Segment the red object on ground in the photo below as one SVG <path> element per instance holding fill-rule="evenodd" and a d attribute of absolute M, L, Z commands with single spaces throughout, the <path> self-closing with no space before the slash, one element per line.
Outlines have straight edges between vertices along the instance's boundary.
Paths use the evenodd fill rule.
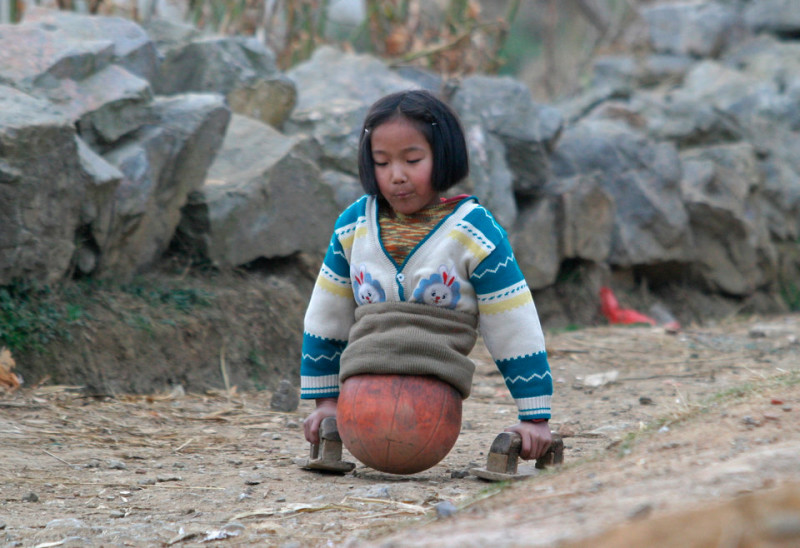
<path fill-rule="evenodd" d="M 450 452 L 461 430 L 462 400 L 460 393 L 449 384 L 433 376 L 366 374 L 349 377 L 342 385 L 337 405 L 337 425 L 343 444 L 356 459 L 377 470 L 395 474 L 411 474 L 423 471 L 437 464 Z"/>
<path fill-rule="evenodd" d="M 605 286 L 600 288 L 601 312 L 611 324 L 633 324 L 642 323 L 652 325 L 657 325 L 656 320 L 633 309 L 624 309 L 620 308 L 618 302 L 611 289 Z"/>

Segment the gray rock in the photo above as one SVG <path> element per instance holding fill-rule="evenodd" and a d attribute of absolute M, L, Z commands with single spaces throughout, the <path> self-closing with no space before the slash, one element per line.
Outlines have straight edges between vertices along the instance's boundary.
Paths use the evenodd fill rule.
<path fill-rule="evenodd" d="M 520 82 L 508 77 L 494 77 L 476 75 L 465 78 L 453 97 L 453 106 L 463 119 L 466 126 L 477 121 L 502 142 L 506 149 L 506 157 L 509 167 L 514 174 L 514 192 L 524 195 L 534 195 L 546 185 L 551 176 L 549 155 L 559 138 L 563 124 L 562 116 L 557 110 L 549 106 L 536 104 L 533 100 L 530 90 Z"/>
<path fill-rule="evenodd" d="M 683 153 L 681 157 L 684 167 L 683 191 L 691 225 L 694 243 L 692 257 L 697 272 L 707 286 L 714 290 L 736 295 L 749 295 L 770 279 L 774 279 L 777 266 L 777 254 L 769 239 L 767 227 L 760 210 L 758 196 L 759 178 L 758 165 L 754 149 L 746 144 L 733 144 L 695 149 Z"/>
<path fill-rule="evenodd" d="M 255 38 L 237 37 L 207 37 L 174 46 L 166 50 L 159 74 L 154 83 L 157 93 L 170 94 L 193 92 L 213 92 L 225 95 L 233 112 L 255 118 L 279 128 L 288 117 L 296 103 L 297 91 L 293 82 L 278 70 L 274 54 Z"/>
<path fill-rule="evenodd" d="M 149 266 L 167 249 L 181 217 L 181 208 L 186 204 L 189 194 L 202 186 L 208 169 L 221 145 L 231 115 L 221 96 L 209 94 L 189 94 L 159 99 L 153 103 L 153 114 L 159 124 L 143 128 L 131 139 L 105 154 L 104 158 L 118 168 L 125 176 L 117 188 L 114 199 L 114 215 L 106 244 L 102 249 L 100 271 L 104 274 L 129 275 Z"/>
<path fill-rule="evenodd" d="M 46 102 L 6 86 L 0 85 L 0 284 L 8 284 L 15 278 L 51 283 L 63 277 L 69 269 L 75 249 L 75 233 L 81 222 L 81 209 L 91 177 L 84 169 L 79 159 L 78 148 L 74 126 Z"/>
<path fill-rule="evenodd" d="M 52 36 L 55 42 L 80 43 L 91 46 L 92 43 L 104 42 L 112 44 L 111 60 L 133 74 L 149 81 L 155 76 L 158 63 L 155 46 L 143 28 L 133 21 L 122 17 L 90 16 L 68 11 L 52 10 L 32 6 L 25 10 L 23 25 L 44 30 Z"/>
<path fill-rule="evenodd" d="M 800 6 L 795 0 L 759 0 L 755 2 L 749 2 L 745 8 L 744 18 L 748 27 L 756 32 L 768 32 L 780 35 L 795 35 L 800 29 Z"/>
<path fill-rule="evenodd" d="M 559 185 L 560 216 L 561 224 L 558 228 L 561 236 L 561 256 L 565 259 L 575 258 L 602 263 L 608 259 L 611 249 L 613 229 L 616 213 L 614 199 L 604 187 L 601 178 L 594 175 L 588 175 L 562 180 Z"/>
<path fill-rule="evenodd" d="M 297 108 L 284 126 L 285 134 L 304 139 L 298 145 L 321 169 L 339 171 L 357 176 L 357 154 L 361 127 L 369 106 L 367 103 L 347 98 L 335 97 L 326 102 L 303 109 Z"/>
<path fill-rule="evenodd" d="M 476 196 L 482 204 L 488 208 L 502 225 L 508 227 L 512 226 L 517 218 L 518 211 L 513 186 L 514 175 L 508 165 L 506 158 L 506 150 L 499 138 L 485 129 L 483 125 L 475 123 L 464 127 L 470 158 L 470 176 L 464 190 Z"/>
<path fill-rule="evenodd" d="M 562 260 L 558 230 L 553 228 L 558 226 L 558 204 L 556 198 L 546 197 L 529 204 L 522 204 L 517 221 L 509 235 L 516 259 L 531 289 L 538 289 L 551 285 L 556 279 Z"/>
<path fill-rule="evenodd" d="M 458 512 L 458 510 L 452 502 L 446 500 L 438 503 L 434 507 L 438 518 L 446 518 L 452 516 Z"/>
<path fill-rule="evenodd" d="M 664 261 L 684 259 L 691 241 L 687 214 L 682 202 L 680 182 L 681 178 L 680 160 L 675 147 L 668 143 L 655 142 L 617 121 L 607 120 L 586 120 L 568 129 L 564 134 L 553 156 L 553 169 L 557 177 L 565 179 L 577 176 L 592 177 L 613 199 L 616 213 L 610 252 L 608 259 L 610 264 L 627 267 L 637 264 L 652 264 Z"/>
<path fill-rule="evenodd" d="M 114 42 L 106 39 L 81 39 L 82 33 L 77 31 L 74 36 L 55 24 L 50 24 L 46 18 L 39 24 L 5 25 L 0 33 L 0 81 L 48 100 L 70 120 L 77 123 L 82 137 L 91 144 L 114 141 L 139 127 L 148 120 L 147 105 L 152 97 L 149 83 L 117 63 L 119 53 Z M 86 18 L 75 16 L 80 23 Z M 71 15 L 65 19 L 73 20 Z"/>
<path fill-rule="evenodd" d="M 686 55 L 661 54 L 643 56 L 623 55 L 611 55 L 601 56 L 594 60 L 592 65 L 593 75 L 593 85 L 601 87 L 608 86 L 617 88 L 628 87 L 645 87 L 654 86 L 664 82 L 681 82 L 693 63 L 693 59 Z"/>
<path fill-rule="evenodd" d="M 299 398 L 298 391 L 288 379 L 281 380 L 276 390 L 274 391 L 270 401 L 270 409 L 282 412 L 294 412 L 299 407 Z"/>
<path fill-rule="evenodd" d="M 203 188 L 192 194 L 179 229 L 181 239 L 199 255 L 215 264 L 231 266 L 243 265 L 259 258 L 286 257 L 299 251 L 317 253 L 327 245 L 333 225 L 339 211 L 331 188 L 323 182 L 319 168 L 295 150 L 297 140 L 283 135 L 267 125 L 246 117 L 234 115 L 218 157 L 210 169 Z"/>
<path fill-rule="evenodd" d="M 736 43 L 743 35 L 744 23 L 735 9 L 715 2 L 678 2 L 643 8 L 641 12 L 648 25 L 651 46 L 656 52 L 701 57 L 716 57 L 730 44 Z"/>
<path fill-rule="evenodd" d="M 349 100 L 360 104 L 366 109 L 375 101 L 387 94 L 408 89 L 419 89 L 418 85 L 391 70 L 384 62 L 370 55 L 346 53 L 329 46 L 323 46 L 315 50 L 307 62 L 298 64 L 285 74 L 296 84 L 298 91 L 298 101 L 292 119 L 297 115 L 308 118 L 309 113 L 333 100 Z"/>

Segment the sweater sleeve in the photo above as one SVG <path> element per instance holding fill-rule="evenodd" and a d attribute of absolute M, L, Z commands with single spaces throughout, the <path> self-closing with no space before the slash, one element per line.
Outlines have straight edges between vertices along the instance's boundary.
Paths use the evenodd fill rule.
<path fill-rule="evenodd" d="M 350 328 L 354 322 L 354 313 L 356 305 L 353 294 L 348 257 L 346 250 L 347 242 L 352 240 L 352 232 L 356 223 L 350 221 L 354 211 L 352 207 L 339 216 L 311 296 L 304 320 L 304 329 L 300 372 L 301 376 L 301 399 L 312 399 L 339 396 L 339 379 L 340 355 L 347 345 Z"/>
<path fill-rule="evenodd" d="M 494 234 L 495 249 L 473 270 L 470 280 L 476 292 L 480 319 L 480 330 L 487 348 L 504 378 L 505 383 L 518 407 L 520 420 L 549 419 L 551 415 L 551 402 L 553 391 L 553 381 L 547 357 L 543 333 L 530 290 L 516 261 L 505 231 L 494 223 L 494 231 L 487 227 L 483 234 Z"/>

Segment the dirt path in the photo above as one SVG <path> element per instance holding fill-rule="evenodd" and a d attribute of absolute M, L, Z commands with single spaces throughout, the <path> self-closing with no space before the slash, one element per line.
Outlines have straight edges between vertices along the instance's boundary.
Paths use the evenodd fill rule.
<path fill-rule="evenodd" d="M 329 477 L 300 470 L 292 460 L 308 455 L 299 424 L 312 406 L 305 401 L 296 413 L 270 412 L 268 393 L 171 394 L 86 400 L 78 390 L 62 386 L 30 388 L 0 397 L 0 546 L 312 546 L 546 546 L 584 539 L 613 526 L 640 527 L 681 510 L 732 499 L 743 493 L 768 493 L 800 475 L 800 316 L 731 322 L 669 334 L 658 328 L 598 328 L 548 335 L 548 345 L 556 386 L 552 427 L 566 438 L 565 466 L 512 486 L 489 484 L 465 474 L 471 466 L 483 465 L 492 438 L 515 419 L 515 407 L 482 346 L 473 353 L 478 368 L 472 397 L 465 402 L 462 433 L 453 450 L 437 467 L 412 476 L 391 476 L 359 465 L 353 474 Z M 457 511 L 447 518 L 437 514 L 438 503 L 450 503 Z M 791 515 L 800 543 L 800 506 Z"/>

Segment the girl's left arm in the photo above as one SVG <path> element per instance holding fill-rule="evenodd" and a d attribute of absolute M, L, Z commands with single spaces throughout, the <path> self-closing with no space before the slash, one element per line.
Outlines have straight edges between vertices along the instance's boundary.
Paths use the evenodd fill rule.
<path fill-rule="evenodd" d="M 551 418 L 551 402 L 553 391 L 552 377 L 547 357 L 543 332 L 530 290 L 517 263 L 506 234 L 501 232 L 494 249 L 473 271 L 470 280 L 476 292 L 480 317 L 480 330 L 487 347 L 504 378 L 505 383 L 518 407 L 520 421 L 547 419 Z"/>

